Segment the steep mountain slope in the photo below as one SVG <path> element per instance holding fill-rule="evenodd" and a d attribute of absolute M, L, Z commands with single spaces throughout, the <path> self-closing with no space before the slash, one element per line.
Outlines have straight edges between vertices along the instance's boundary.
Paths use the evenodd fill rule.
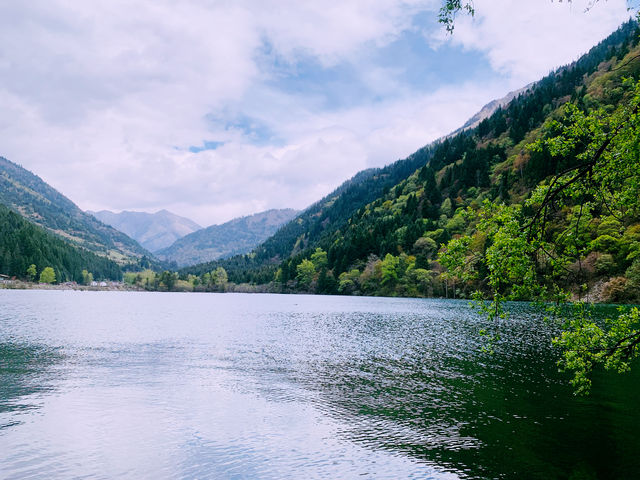
<path fill-rule="evenodd" d="M 524 93 L 534 85 L 533 83 L 522 88 L 508 93 L 507 95 L 500 99 L 494 100 L 482 107 L 482 109 L 466 121 L 464 125 L 450 134 L 449 138 L 465 130 L 477 127 L 482 121 L 489 117 L 497 110 L 507 105 L 515 98 Z"/>
<path fill-rule="evenodd" d="M 346 185 L 313 206 L 248 255 L 184 270 L 197 275 L 221 265 L 227 270 L 231 281 L 263 283 L 271 281 L 276 273 L 275 263 L 282 260 L 276 279 L 287 288 L 299 286 L 299 268 L 303 260 L 311 258 L 316 248 L 322 248 L 327 254 L 326 264 L 316 272 L 316 284 L 303 287 L 322 292 L 336 292 L 342 283 L 341 274 L 352 274 L 364 281 L 354 281 L 351 289 L 347 277 L 342 292 L 419 294 L 416 284 L 421 284 L 422 295 L 428 290 L 433 294 L 444 294 L 440 266 L 433 260 L 438 249 L 452 237 L 463 232 L 467 226 L 461 212 L 464 207 L 489 199 L 501 199 L 508 202 L 521 202 L 538 183 L 557 171 L 562 165 L 548 154 L 532 152 L 525 146 L 546 134 L 543 125 L 562 114 L 563 105 L 571 101 L 588 108 L 613 106 L 625 96 L 623 77 L 638 76 L 638 27 L 631 20 L 573 64 L 559 69 L 533 85 L 506 105 L 480 121 L 476 127 L 466 129 L 420 150 L 406 159 L 379 170 L 362 172 Z M 403 272 L 421 270 L 422 279 L 412 278 L 412 289 L 395 290 L 398 284 L 392 275 L 385 291 L 382 287 L 382 258 L 391 255 L 389 262 L 404 266 Z M 394 265 L 383 265 L 390 271 L 396 271 Z"/>
<path fill-rule="evenodd" d="M 68 241 L 100 255 L 107 256 L 120 263 L 128 263 L 142 256 L 152 256 L 134 240 L 113 228 L 104 224 L 91 215 L 82 211 L 70 200 L 32 173 L 0 156 L 0 204 L 5 205 L 31 222 L 42 227 Z"/>
<path fill-rule="evenodd" d="M 239 255 L 222 261 L 205 263 L 184 269 L 184 273 L 194 273 L 199 275 L 222 265 L 229 273 L 229 278 L 236 282 L 263 283 L 271 281 L 278 264 L 284 259 L 314 247 L 324 238 L 343 227 L 354 213 L 360 208 L 373 200 L 413 172 L 431 157 L 430 147 L 425 147 L 407 158 L 396 162 L 384 168 L 374 168 L 361 171 L 328 195 L 308 208 L 256 248 L 248 255 Z"/>
<path fill-rule="evenodd" d="M 27 278 L 27 268 L 32 264 L 36 266 L 36 277 L 46 267 L 53 267 L 56 279 L 61 282 L 70 281 L 82 282 L 82 269 L 91 272 L 96 280 L 104 279 L 119 280 L 123 275 L 118 265 L 110 260 L 69 244 L 41 228 L 29 222 L 3 205 L 0 205 L 0 274 L 22 278 Z"/>
<path fill-rule="evenodd" d="M 201 274 L 221 265 L 228 271 L 232 280 L 241 283 L 262 283 L 270 281 L 273 277 L 276 267 L 282 260 L 299 254 L 303 251 L 315 248 L 325 239 L 345 226 L 351 216 L 364 206 L 374 200 L 427 163 L 433 154 L 433 149 L 438 143 L 437 141 L 420 149 L 405 159 L 399 160 L 385 167 L 363 170 L 345 182 L 327 196 L 315 203 L 261 244 L 249 256 L 236 256 L 224 261 L 204 264 L 188 268 L 184 272 Z M 510 97 L 518 92 L 512 92 L 503 99 L 488 104 L 465 125 L 469 125 L 497 110 Z"/>
<path fill-rule="evenodd" d="M 246 253 L 270 236 L 285 223 L 292 219 L 299 212 L 292 209 L 273 209 L 264 212 L 232 220 L 220 225 L 214 225 L 197 231 L 177 240 L 174 244 L 157 252 L 159 258 L 168 261 L 175 261 L 179 266 L 192 265 L 242 253 Z"/>
<path fill-rule="evenodd" d="M 86 211 L 102 222 L 113 227 L 139 242 L 141 246 L 154 253 L 173 244 L 176 240 L 203 228 L 190 219 L 176 215 L 166 210 L 162 210 L 152 214 L 144 212 L 124 211 L 117 213 L 106 210 L 96 212 Z"/>
<path fill-rule="evenodd" d="M 317 268 L 316 283 L 302 286 L 314 291 L 395 295 L 447 295 L 454 273 L 446 271 L 435 257 L 443 244 L 462 234 L 472 235 L 477 251 L 484 249 L 482 235 L 474 236 L 474 225 L 467 215 L 467 208 L 477 212 L 485 200 L 522 205 L 536 186 L 575 163 L 579 146 L 561 156 L 555 155 L 546 147 L 529 148 L 537 140 L 553 138 L 565 121 L 566 105 L 570 102 L 585 111 L 610 111 L 633 95 L 632 83 L 624 80 L 640 78 L 639 30 L 635 22 L 629 22 L 579 60 L 550 74 L 507 105 L 479 123 L 477 127 L 448 138 L 434 147 L 429 161 L 417 171 L 351 217 L 347 227 L 324 239 L 317 245 L 327 251 L 325 277 L 319 276 L 321 269 Z M 574 277 L 605 282 L 614 275 L 632 275 L 633 259 L 640 254 L 640 218 L 628 217 L 621 219 L 603 210 L 589 212 L 589 228 L 584 233 L 582 259 L 578 258 L 591 271 Z M 282 263 L 278 280 L 292 288 L 300 288 L 300 266 L 305 258 L 312 258 L 312 252 L 308 251 Z M 555 213 L 550 227 L 562 233 L 575 220 L 571 208 L 566 208 Z M 479 272 L 477 283 L 467 282 L 470 288 L 482 288 L 483 273 Z M 584 272 L 583 265 L 569 266 Z"/>

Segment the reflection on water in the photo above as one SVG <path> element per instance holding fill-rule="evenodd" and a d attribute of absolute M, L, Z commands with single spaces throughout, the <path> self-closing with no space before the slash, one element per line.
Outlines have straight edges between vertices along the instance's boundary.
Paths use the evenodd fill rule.
<path fill-rule="evenodd" d="M 480 321 L 463 302 L 405 299 L 263 295 L 165 294 L 106 292 L 0 291 L 0 427 L 0 471 L 8 478 L 140 478 L 449 478 L 635 478 L 640 470 L 640 413 L 636 407 L 640 388 L 638 371 L 623 377 L 600 373 L 591 398 L 576 399 L 555 365 L 557 355 L 548 344 L 553 332 L 524 305 L 514 305 L 514 316 L 495 355 L 489 356 L 478 349 Z"/>
<path fill-rule="evenodd" d="M 53 389 L 51 379 L 53 366 L 61 361 L 61 357 L 56 350 L 45 346 L 24 344 L 0 341 L 0 414 L 7 412 L 14 412 L 7 424 L 0 422 L 0 429 L 20 423 L 18 412 L 38 408 L 37 398 Z"/>

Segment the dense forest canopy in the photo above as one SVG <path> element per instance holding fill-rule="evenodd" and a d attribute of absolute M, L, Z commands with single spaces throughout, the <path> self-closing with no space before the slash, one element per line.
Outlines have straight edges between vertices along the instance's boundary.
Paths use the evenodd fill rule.
<path fill-rule="evenodd" d="M 89 271 L 96 280 L 106 279 L 113 280 L 118 280 L 122 278 L 122 272 L 119 266 L 113 261 L 69 244 L 39 227 L 27 221 L 4 206 L 0 204 L 0 274 L 33 280 L 37 280 L 45 269 L 50 268 L 54 274 L 54 278 L 51 282 L 49 269 L 43 278 L 45 283 L 73 281 L 83 283 L 83 270 Z"/>
<path fill-rule="evenodd" d="M 4 205 L 33 223 L 59 236 L 64 240 L 103 256 L 108 256 L 121 264 L 135 262 L 144 255 L 151 255 L 135 241 L 123 233 L 101 222 L 91 215 L 84 212 L 68 198 L 49 185 L 36 175 L 17 164 L 0 156 L 0 204 Z"/>

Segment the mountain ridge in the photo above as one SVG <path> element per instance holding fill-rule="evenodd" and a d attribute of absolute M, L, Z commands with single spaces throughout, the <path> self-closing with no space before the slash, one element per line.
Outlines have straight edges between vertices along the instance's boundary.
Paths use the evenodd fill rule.
<path fill-rule="evenodd" d="M 0 156 L 0 202 L 29 221 L 75 245 L 114 260 L 121 264 L 134 262 L 141 257 L 152 255 L 135 241 L 116 229 L 104 224 L 92 216 L 84 212 L 68 198 L 33 173 L 21 166 Z"/>
<path fill-rule="evenodd" d="M 543 78 L 510 94 L 514 97 L 508 104 L 496 105 L 493 113 L 480 120 L 483 115 L 473 116 L 457 134 L 446 136 L 420 149 L 413 154 L 384 168 L 361 172 L 285 226 L 275 235 L 256 248 L 251 254 L 184 269 L 183 273 L 201 274 L 220 265 L 228 271 L 230 281 L 238 283 L 268 283 L 276 279 L 288 289 L 297 277 L 297 267 L 319 247 L 327 253 L 328 273 L 324 278 L 333 278 L 333 288 L 315 289 L 320 293 L 335 293 L 339 276 L 351 268 L 365 269 L 368 255 L 396 255 L 400 252 L 412 252 L 415 243 L 426 232 L 442 231 L 434 237 L 424 241 L 420 248 L 435 242 L 435 250 L 457 232 L 455 211 L 469 200 L 471 186 L 492 198 L 497 195 L 507 195 L 510 189 L 520 188 L 510 193 L 520 199 L 548 168 L 540 158 L 529 159 L 530 155 L 524 146 L 539 137 L 541 127 L 553 112 L 570 100 L 584 104 L 596 102 L 605 93 L 610 96 L 601 101 L 614 103 L 622 91 L 621 75 L 636 75 L 635 65 L 626 56 L 633 47 L 636 54 L 639 30 L 635 21 L 629 21 L 575 62 L 558 68 Z M 620 63 L 615 78 L 605 76 L 613 61 Z M 515 172 L 506 171 L 506 161 L 515 162 Z M 423 258 L 417 265 L 424 270 L 431 260 Z M 515 181 L 516 175 L 523 177 L 520 184 Z M 591 77 L 589 89 L 584 82 Z M 528 161 L 528 170 L 522 169 Z"/>
<path fill-rule="evenodd" d="M 213 225 L 196 231 L 176 240 L 172 245 L 157 252 L 157 256 L 161 259 L 170 262 L 174 261 L 180 266 L 192 265 L 247 252 L 263 241 L 278 230 L 283 224 L 298 215 L 299 211 L 292 209 L 271 209 L 266 211 L 233 219 L 220 225 Z"/>
<path fill-rule="evenodd" d="M 195 222 L 185 217 L 177 215 L 165 209 L 152 213 L 125 210 L 118 213 L 109 210 L 93 211 L 86 211 L 102 222 L 115 228 L 139 242 L 143 247 L 153 253 L 168 247 L 178 239 L 203 228 Z"/>

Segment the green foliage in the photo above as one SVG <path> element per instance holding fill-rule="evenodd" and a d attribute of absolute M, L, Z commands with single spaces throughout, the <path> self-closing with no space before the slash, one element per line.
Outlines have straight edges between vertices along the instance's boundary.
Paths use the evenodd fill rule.
<path fill-rule="evenodd" d="M 627 285 L 629 289 L 635 289 L 633 297 L 636 298 L 640 298 L 638 294 L 640 290 L 640 258 L 635 259 L 631 266 L 626 270 L 625 275 L 627 281 Z"/>
<path fill-rule="evenodd" d="M 463 12 L 473 16 L 475 13 L 474 5 L 472 0 L 445 0 L 442 5 L 439 12 L 439 22 L 445 26 L 447 32 L 452 33 L 455 26 L 455 19 L 458 12 Z"/>
<path fill-rule="evenodd" d="M 211 272 L 210 277 L 210 281 L 211 285 L 218 287 L 220 289 L 224 289 L 228 282 L 228 276 L 226 270 L 222 267 L 218 267 L 213 271 Z"/>
<path fill-rule="evenodd" d="M 452 202 L 450 198 L 446 198 L 443 202 L 440 208 L 440 213 L 446 216 L 447 217 L 451 217 L 453 213 L 453 211 Z"/>
<path fill-rule="evenodd" d="M 59 282 L 71 281 L 82 282 L 82 273 L 84 269 L 91 271 L 99 278 L 104 279 L 119 280 L 122 275 L 121 269 L 115 262 L 82 249 L 73 246 L 27 221 L 4 206 L 0 204 L 0 273 L 32 280 L 36 279 L 36 266 L 48 265 L 52 267 L 57 274 Z"/>
<path fill-rule="evenodd" d="M 610 254 L 602 254 L 597 257 L 594 265 L 596 272 L 602 274 L 606 274 L 613 272 L 617 266 L 613 256 Z"/>
<path fill-rule="evenodd" d="M 39 278 L 39 282 L 42 283 L 48 284 L 52 284 L 56 282 L 56 277 L 54 269 L 51 267 L 45 267 L 41 273 Z"/>
<path fill-rule="evenodd" d="M 310 259 L 313 264 L 315 269 L 319 271 L 324 268 L 326 268 L 328 263 L 327 256 L 327 252 L 318 247 L 312 255 Z"/>
<path fill-rule="evenodd" d="M 400 263 L 399 258 L 394 256 L 388 253 L 383 260 L 381 264 L 381 282 L 383 286 L 392 286 L 396 284 L 398 280 L 399 276 L 399 271 Z"/>
<path fill-rule="evenodd" d="M 581 262 L 595 252 L 607 252 L 596 260 L 595 266 L 601 271 L 615 271 L 615 257 L 626 258 L 619 255 L 625 236 L 625 227 L 638 221 L 638 199 L 640 195 L 640 120 L 638 113 L 640 106 L 640 82 L 626 83 L 628 94 L 625 101 L 613 108 L 596 108 L 587 113 L 570 104 L 565 107 L 562 120 L 550 124 L 549 134 L 532 145 L 532 151 L 545 150 L 565 164 L 561 172 L 539 186 L 525 204 L 529 214 L 524 217 L 519 206 L 502 206 L 486 203 L 481 210 L 477 229 L 487 235 L 489 245 L 482 260 L 487 268 L 489 289 L 493 298 L 493 306 L 488 311 L 500 312 L 503 299 L 532 299 L 544 301 L 556 301 L 568 298 L 571 293 L 565 288 L 574 285 L 581 291 L 580 279 L 585 277 Z M 638 309 L 623 312 L 600 325 L 593 320 L 588 306 L 579 301 L 571 308 L 554 308 L 553 313 L 563 324 L 564 330 L 554 342 L 563 349 L 562 366 L 574 372 L 573 383 L 578 393 L 588 393 L 590 385 L 590 374 L 595 365 L 602 364 L 605 368 L 626 371 L 639 352 L 640 337 Z M 634 262 L 626 271 L 628 278 L 621 277 L 610 280 L 605 287 L 605 293 L 611 301 L 628 300 L 637 294 L 639 266 Z M 448 265 L 455 274 L 468 252 L 463 251 Z M 460 249 L 461 240 L 452 240 L 446 250 Z M 596 223 L 592 212 L 608 212 Z M 568 266 L 577 265 L 577 270 Z"/>
<path fill-rule="evenodd" d="M 82 272 L 82 283 L 85 285 L 89 285 L 94 281 L 93 274 L 84 269 Z"/>
<path fill-rule="evenodd" d="M 445 270 L 443 277 L 447 279 L 453 278 L 462 281 L 468 281 L 474 279 L 478 273 L 473 268 L 474 262 L 472 259 L 473 253 L 470 249 L 471 241 L 471 237 L 459 237 L 451 240 L 440 252 L 438 258 L 439 262 Z"/>
<path fill-rule="evenodd" d="M 563 355 L 560 365 L 564 368 L 573 371 L 572 383 L 579 394 L 588 393 L 591 385 L 590 374 L 595 365 L 603 365 L 606 369 L 621 372 L 627 372 L 631 367 L 631 361 L 638 356 L 640 341 L 640 310 L 636 307 L 629 309 L 620 308 L 618 317 L 606 319 L 604 326 L 598 324 L 593 318 L 589 306 L 580 302 L 572 305 L 572 312 L 563 316 L 566 320 L 563 332 L 554 340 L 554 344 L 562 348 Z"/>
<path fill-rule="evenodd" d="M 341 273 L 339 277 L 338 289 L 339 293 L 346 294 L 355 294 L 359 292 L 359 287 L 360 271 L 357 269 L 353 269 L 350 271 Z"/>
<path fill-rule="evenodd" d="M 174 272 L 167 271 L 163 271 L 159 276 L 159 287 L 168 291 L 172 291 L 178 280 L 178 275 Z"/>
<path fill-rule="evenodd" d="M 296 278 L 301 286 L 308 289 L 314 279 L 316 273 L 316 269 L 314 264 L 311 260 L 303 259 L 302 261 L 296 268 L 297 275 Z"/>
<path fill-rule="evenodd" d="M 32 264 L 27 268 L 26 272 L 28 281 L 33 281 L 35 278 L 37 274 L 36 264 Z"/>
<path fill-rule="evenodd" d="M 619 249 L 618 239 L 615 238 L 609 235 L 601 235 L 591 242 L 591 249 L 595 251 L 605 252 L 616 253 Z"/>
<path fill-rule="evenodd" d="M 114 253 L 124 260 L 130 260 L 149 253 L 136 242 L 124 234 L 111 227 L 104 224 L 91 215 L 80 210 L 74 203 L 47 184 L 42 179 L 16 164 L 0 156 L 0 204 L 4 205 L 14 212 L 20 214 L 26 219 L 52 233 L 65 232 L 64 240 L 82 248 L 101 255 Z M 25 275 L 22 270 L 19 275 Z"/>
<path fill-rule="evenodd" d="M 521 208 L 517 205 L 508 206 L 500 205 L 496 206 L 487 202 L 481 213 L 482 219 L 478 225 L 478 230 L 487 236 L 490 246 L 486 249 L 485 258 L 488 274 L 488 284 L 491 290 L 500 294 L 506 294 L 510 300 L 525 300 L 534 298 L 541 293 L 540 286 L 537 281 L 535 267 L 535 256 L 538 244 L 527 237 L 522 228 Z"/>

